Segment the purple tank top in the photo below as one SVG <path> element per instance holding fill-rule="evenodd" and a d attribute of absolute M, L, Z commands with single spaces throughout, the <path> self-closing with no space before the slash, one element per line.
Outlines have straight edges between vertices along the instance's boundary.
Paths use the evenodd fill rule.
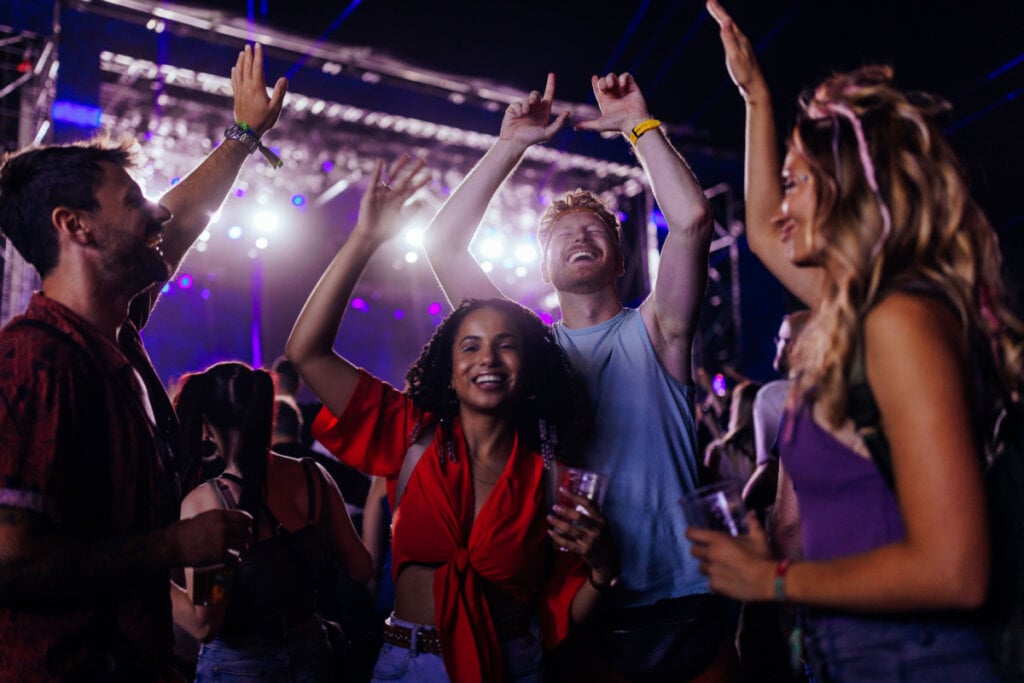
<path fill-rule="evenodd" d="M 805 405 L 796 411 L 787 411 L 779 439 L 780 456 L 793 482 L 799 506 L 804 559 L 816 561 L 832 559 L 864 552 L 905 538 L 905 529 L 895 494 L 887 485 L 870 459 L 861 456 L 839 441 L 813 419 L 809 405 Z"/>

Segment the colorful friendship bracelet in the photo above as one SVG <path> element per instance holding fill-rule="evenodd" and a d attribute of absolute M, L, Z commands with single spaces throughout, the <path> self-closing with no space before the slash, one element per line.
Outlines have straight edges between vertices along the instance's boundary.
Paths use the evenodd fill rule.
<path fill-rule="evenodd" d="M 662 125 L 661 121 L 651 118 L 652 119 L 647 119 L 636 125 L 629 134 L 629 139 L 631 144 L 635 145 L 640 137 L 645 133 Z"/>
<path fill-rule="evenodd" d="M 261 143 L 260 136 L 252 128 L 242 121 L 236 121 L 225 129 L 224 134 L 225 138 L 237 141 L 247 148 L 250 155 L 258 150 L 275 169 L 279 168 L 283 165 L 283 161 L 267 147 Z"/>
<path fill-rule="evenodd" d="M 776 568 L 774 584 L 774 594 L 776 601 L 781 603 L 786 602 L 786 592 L 785 588 L 786 580 L 786 575 L 791 563 L 789 559 L 783 559 L 777 564 Z"/>

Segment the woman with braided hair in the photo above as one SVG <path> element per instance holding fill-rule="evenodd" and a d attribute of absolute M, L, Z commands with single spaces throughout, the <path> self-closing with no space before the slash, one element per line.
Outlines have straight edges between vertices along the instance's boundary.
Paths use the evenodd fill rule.
<path fill-rule="evenodd" d="M 191 597 L 197 580 L 193 568 L 185 569 L 188 591 L 171 584 L 175 621 L 202 643 L 195 680 L 309 681 L 330 680 L 334 665 L 327 636 L 317 611 L 316 590 L 325 570 L 325 549 L 356 582 L 365 583 L 373 573 L 369 554 L 357 536 L 339 489 L 326 471 L 310 459 L 300 460 L 273 453 L 270 449 L 274 415 L 274 383 L 270 373 L 236 362 L 225 362 L 183 377 L 175 403 L 183 434 L 183 453 L 187 461 L 198 459 L 205 441 L 211 440 L 226 463 L 223 474 L 194 488 L 182 501 L 181 518 L 188 518 L 208 509 L 238 508 L 253 517 L 254 541 L 234 571 L 227 604 L 194 605 Z"/>
<path fill-rule="evenodd" d="M 707 6 L 720 25 L 728 69 L 747 104 L 747 228 L 751 248 L 780 281 L 813 310 L 791 358 L 794 382 L 779 440 L 781 463 L 794 483 L 800 512 L 803 560 L 772 560 L 755 519 L 749 537 L 734 539 L 696 530 L 687 532 L 712 588 L 744 601 L 779 600 L 802 605 L 805 650 L 818 680 L 989 681 L 996 677 L 974 618 L 987 596 L 991 553 L 981 465 L 991 413 L 971 410 L 993 394 L 1019 400 L 1024 327 L 1003 304 L 997 238 L 968 191 L 958 160 L 934 119 L 943 106 L 936 98 L 897 90 L 888 67 L 868 67 L 829 78 L 801 98 L 801 112 L 789 138 L 780 180 L 770 96 L 751 46 L 716 0 Z M 983 365 L 993 369 L 982 387 L 971 382 Z"/>
<path fill-rule="evenodd" d="M 394 512 L 393 535 L 394 612 L 385 624 L 384 644 L 374 672 L 374 680 L 488 682 L 541 680 L 541 644 L 550 647 L 566 636 L 571 623 L 584 620 L 595 607 L 601 591 L 612 586 L 619 570 L 600 511 L 588 499 L 567 493 L 574 507 L 551 506 L 554 459 L 571 456 L 586 410 L 566 360 L 545 325 L 532 312 L 505 300 L 467 300 L 442 322 L 407 375 L 408 389 L 402 393 L 337 355 L 331 347 L 353 289 L 372 253 L 404 225 L 402 206 L 427 181 L 420 172 L 424 163 L 401 159 L 391 171 L 391 184 L 383 182 L 380 162 L 362 200 L 357 225 L 313 291 L 295 325 L 284 351 L 325 406 L 313 425 L 314 436 L 347 464 L 385 479 Z"/>

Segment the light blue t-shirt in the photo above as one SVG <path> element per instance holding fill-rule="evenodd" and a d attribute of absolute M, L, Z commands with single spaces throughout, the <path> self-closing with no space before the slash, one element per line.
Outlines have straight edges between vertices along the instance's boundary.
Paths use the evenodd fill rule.
<path fill-rule="evenodd" d="M 689 553 L 689 544 L 683 535 L 687 526 L 679 500 L 697 486 L 696 431 L 693 414 L 693 388 L 674 379 L 660 364 L 639 311 L 627 307 L 614 318 L 589 328 L 570 329 L 557 322 L 552 328 L 556 339 L 585 381 L 595 412 L 593 439 L 585 454 L 585 467 L 609 474 L 610 480 L 603 511 L 610 525 L 621 556 L 623 589 L 619 594 L 622 607 L 646 605 L 665 599 L 709 591 L 705 577 L 699 572 L 698 563 Z"/>

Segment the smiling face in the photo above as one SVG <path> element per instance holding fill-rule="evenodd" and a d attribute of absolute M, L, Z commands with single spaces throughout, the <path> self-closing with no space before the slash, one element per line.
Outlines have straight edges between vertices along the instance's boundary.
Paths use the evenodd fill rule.
<path fill-rule="evenodd" d="M 121 283 L 133 293 L 140 291 L 151 284 L 165 280 L 171 273 L 160 249 L 164 223 L 171 217 L 167 209 L 145 198 L 139 186 L 122 167 L 102 161 L 103 173 L 102 181 L 96 193 L 98 208 L 85 214 L 91 226 L 103 273 L 108 280 Z"/>
<path fill-rule="evenodd" d="M 818 240 L 817 219 L 817 197 L 814 177 L 806 160 L 791 150 L 786 156 L 782 173 L 783 197 L 779 214 L 775 219 L 780 229 L 780 238 L 784 244 L 787 258 L 797 266 L 819 265 L 820 250 L 816 245 Z"/>
<path fill-rule="evenodd" d="M 459 401 L 460 409 L 489 413 L 501 412 L 514 406 L 521 394 L 521 369 L 524 352 L 524 345 L 521 333 L 510 316 L 493 307 L 482 307 L 467 314 L 457 329 L 452 350 L 452 370 L 451 385 Z"/>
<path fill-rule="evenodd" d="M 566 212 L 551 227 L 545 248 L 541 266 L 542 276 L 560 292 L 589 293 L 614 285 L 615 279 L 625 271 L 622 254 L 608 227 L 594 212 L 585 209 Z"/>

